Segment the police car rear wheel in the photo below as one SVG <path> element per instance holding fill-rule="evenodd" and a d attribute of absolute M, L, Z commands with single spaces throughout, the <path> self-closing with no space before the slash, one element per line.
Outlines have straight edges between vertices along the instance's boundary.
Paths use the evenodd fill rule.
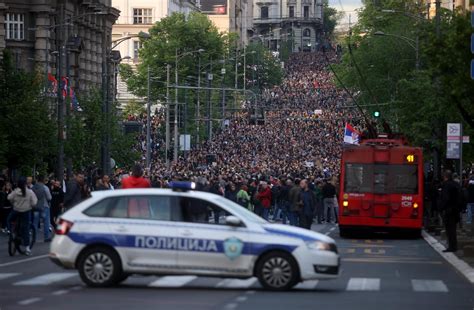
<path fill-rule="evenodd" d="M 298 272 L 295 260 L 288 254 L 280 252 L 275 252 L 267 254 L 259 260 L 257 267 L 257 276 L 263 287 L 273 290 L 287 290 L 293 287 L 298 281 Z"/>
<path fill-rule="evenodd" d="M 120 260 L 116 253 L 112 250 L 104 247 L 98 247 L 86 250 L 81 256 L 78 267 L 81 278 L 88 286 L 97 287 L 106 287 L 114 285 L 119 281 L 121 274 L 121 269 Z"/>

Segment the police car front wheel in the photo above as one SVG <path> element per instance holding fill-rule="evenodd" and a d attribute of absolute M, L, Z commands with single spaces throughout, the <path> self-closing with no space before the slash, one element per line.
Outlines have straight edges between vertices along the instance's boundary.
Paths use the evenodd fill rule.
<path fill-rule="evenodd" d="M 93 287 L 106 287 L 114 285 L 120 281 L 122 274 L 120 260 L 115 251 L 105 247 L 93 247 L 84 251 L 80 257 L 78 267 L 80 276 L 84 283 Z"/>
<path fill-rule="evenodd" d="M 257 276 L 262 286 L 268 289 L 275 290 L 288 290 L 298 283 L 299 279 L 299 275 L 296 262 L 292 256 L 283 252 L 272 252 L 263 256 L 259 261 L 257 265 Z"/>

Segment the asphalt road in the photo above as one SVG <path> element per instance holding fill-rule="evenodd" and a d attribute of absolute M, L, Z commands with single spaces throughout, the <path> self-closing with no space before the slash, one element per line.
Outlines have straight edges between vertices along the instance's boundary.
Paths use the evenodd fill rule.
<path fill-rule="evenodd" d="M 0 236 L 0 310 L 11 309 L 120 309 L 270 309 L 362 309 L 366 310 L 413 309 L 451 309 L 474 310 L 474 287 L 422 239 L 413 240 L 374 235 L 369 238 L 339 239 L 336 225 L 313 225 L 313 229 L 327 234 L 336 239 L 342 256 L 342 275 L 338 280 L 304 282 L 290 292 L 270 292 L 262 290 L 256 279 L 240 280 L 186 276 L 176 277 L 133 276 L 118 287 L 106 289 L 93 289 L 85 287 L 75 272 L 61 269 L 50 262 L 46 256 L 49 245 L 38 241 L 31 257 L 20 256 L 8 257 L 5 236 Z"/>

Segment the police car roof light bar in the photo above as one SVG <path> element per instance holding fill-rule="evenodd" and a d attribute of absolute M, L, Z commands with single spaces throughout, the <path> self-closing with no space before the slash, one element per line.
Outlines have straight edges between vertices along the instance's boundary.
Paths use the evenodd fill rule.
<path fill-rule="evenodd" d="M 173 181 L 169 183 L 169 187 L 173 190 L 178 191 L 183 191 L 192 190 L 196 189 L 196 183 L 192 182 L 178 181 Z"/>

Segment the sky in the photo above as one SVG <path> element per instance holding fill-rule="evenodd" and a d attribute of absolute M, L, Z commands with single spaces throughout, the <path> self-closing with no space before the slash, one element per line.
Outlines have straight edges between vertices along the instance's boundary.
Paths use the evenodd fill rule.
<path fill-rule="evenodd" d="M 357 9 L 361 7 L 362 5 L 361 0 L 329 0 L 329 4 L 330 6 L 335 8 L 339 11 L 345 10 L 345 17 L 338 23 L 340 23 L 339 27 L 344 27 L 344 28 L 348 27 L 349 19 L 349 14 L 350 16 L 351 23 L 353 23 L 357 21 L 357 15 L 355 11 Z"/>

